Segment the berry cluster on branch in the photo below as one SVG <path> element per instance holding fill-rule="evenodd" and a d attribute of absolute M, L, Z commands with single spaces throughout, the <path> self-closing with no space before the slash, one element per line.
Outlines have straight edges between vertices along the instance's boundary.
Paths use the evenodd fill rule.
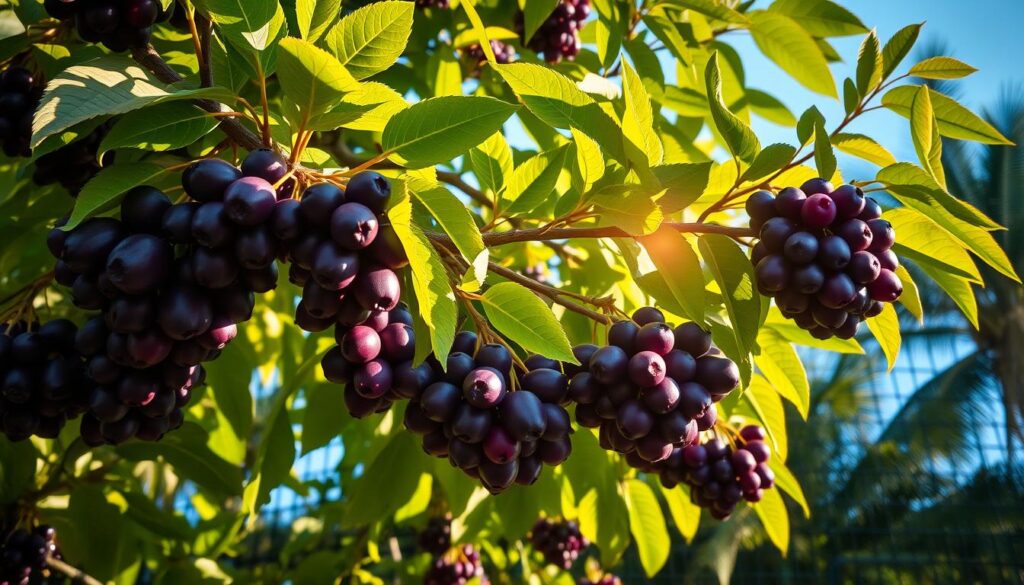
<path fill-rule="evenodd" d="M 560 0 L 553 11 L 537 30 L 530 39 L 524 39 L 525 43 L 530 49 L 539 54 L 543 54 L 545 60 L 550 63 L 557 63 L 564 59 L 573 60 L 579 52 L 581 45 L 579 32 L 591 11 L 590 0 Z M 521 19 L 517 25 L 523 27 Z"/>
<path fill-rule="evenodd" d="M 0 74 L 0 146 L 7 157 L 27 157 L 31 155 L 30 143 L 32 131 L 33 113 L 43 93 L 43 85 L 34 73 L 23 67 L 11 65 Z"/>
<path fill-rule="evenodd" d="M 582 534 L 577 523 L 573 521 L 556 521 L 546 518 L 540 518 L 534 525 L 528 537 L 532 547 L 542 555 L 547 563 L 554 565 L 564 570 L 570 570 L 582 551 L 588 547 L 590 543 Z"/>
<path fill-rule="evenodd" d="M 60 560 L 61 556 L 56 543 L 56 531 L 53 527 L 42 525 L 31 530 L 17 529 L 6 535 L 0 535 L 0 585 L 26 585 L 43 582 L 48 573 L 48 563 L 51 558 Z"/>
<path fill-rule="evenodd" d="M 895 241 L 895 233 L 890 223 L 882 219 L 882 208 L 855 185 L 842 185 L 837 188 L 824 179 L 811 179 L 798 188 L 786 187 L 775 196 L 767 191 L 757 191 L 745 202 L 751 228 L 758 232 L 760 240 L 752 249 L 751 259 L 755 266 L 756 285 L 762 294 L 773 297 L 782 314 L 819 339 L 838 338 L 849 339 L 856 335 L 862 320 L 878 315 L 883 309 L 883 303 L 895 302 L 902 293 L 902 284 L 895 271 L 900 263 L 891 249 Z"/>
<path fill-rule="evenodd" d="M 506 347 L 498 344 L 478 344 L 477 336 L 471 332 L 462 332 L 457 335 L 444 369 L 435 359 L 428 360 L 433 367 L 434 381 L 412 399 L 406 410 L 404 422 L 407 429 L 423 436 L 423 448 L 430 455 L 448 458 L 452 465 L 480 481 L 491 493 L 501 493 L 513 484 L 530 485 L 537 480 L 544 464 L 558 465 L 568 458 L 572 448 L 570 439 L 571 423 L 566 408 L 567 379 L 559 370 L 539 368 L 526 372 L 514 368 L 512 355 Z M 518 388 L 513 388 L 513 379 L 518 380 Z"/>
<path fill-rule="evenodd" d="M 115 52 L 123 52 L 128 50 L 147 46 L 152 36 L 152 28 L 155 24 L 168 20 L 174 11 L 175 3 L 171 2 L 167 9 L 163 9 L 160 0 L 44 0 L 44 7 L 49 16 L 72 24 L 78 36 L 82 41 L 90 43 L 101 43 L 108 49 Z"/>
<path fill-rule="evenodd" d="M 33 435 L 51 439 L 56 438 L 68 419 L 73 419 L 85 411 L 89 401 L 88 382 L 82 357 L 75 349 L 76 327 L 70 320 L 57 319 L 40 326 L 36 324 L 14 323 L 1 327 L 0 338 L 0 431 L 12 441 L 24 440 Z"/>
<path fill-rule="evenodd" d="M 580 346 L 574 351 L 587 368 L 573 375 L 569 388 L 569 397 L 577 403 L 576 420 L 581 426 L 600 429 L 599 437 L 602 447 L 624 454 L 629 464 L 640 469 L 649 469 L 652 465 L 669 457 L 674 448 L 693 444 L 700 433 L 713 427 L 718 417 L 714 405 L 739 385 L 739 373 L 736 364 L 724 356 L 712 345 L 711 336 L 694 323 L 686 323 L 674 328 L 665 323 L 665 316 L 654 307 L 642 307 L 634 313 L 631 320 L 617 322 L 609 330 L 609 345 L 602 347 Z"/>
<path fill-rule="evenodd" d="M 757 502 L 762 499 L 764 490 L 774 487 L 775 477 L 768 464 L 772 452 L 766 442 L 767 436 L 761 427 L 752 425 L 741 428 L 734 444 L 728 443 L 717 437 L 702 444 L 695 444 L 674 450 L 671 456 L 656 469 L 664 486 L 671 489 L 682 482 L 690 486 L 691 501 L 698 506 L 709 509 L 713 517 L 723 520 L 730 515 L 740 501 Z"/>

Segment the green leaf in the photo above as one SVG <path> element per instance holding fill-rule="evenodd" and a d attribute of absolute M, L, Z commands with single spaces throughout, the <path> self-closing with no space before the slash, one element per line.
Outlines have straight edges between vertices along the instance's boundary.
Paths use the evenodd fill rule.
<path fill-rule="evenodd" d="M 580 500 L 578 509 L 581 532 L 592 542 L 596 544 L 600 552 L 602 563 L 609 567 L 616 564 L 629 543 L 629 514 L 623 497 L 612 487 L 600 485 L 585 492 Z"/>
<path fill-rule="evenodd" d="M 977 69 L 957 59 L 950 57 L 937 56 L 925 59 L 915 65 L 910 69 L 909 74 L 918 78 L 943 80 L 948 79 L 957 79 L 965 77 L 977 71 Z"/>
<path fill-rule="evenodd" d="M 639 146 L 642 152 L 652 166 L 661 163 L 663 156 L 663 147 L 654 126 L 654 119 L 650 97 L 645 89 L 642 81 L 633 68 L 624 60 L 622 63 L 625 106 L 622 122 L 623 131 L 629 143 Z"/>
<path fill-rule="evenodd" d="M 433 97 L 449 95 L 459 96 L 463 94 L 462 89 L 463 73 L 461 64 L 452 50 L 439 50 L 432 53 L 427 62 L 426 77 L 433 90 Z"/>
<path fill-rule="evenodd" d="M 652 577 L 659 572 L 666 562 L 670 551 L 670 540 L 662 511 L 653 490 L 644 482 L 638 479 L 630 479 L 624 484 L 630 529 L 638 550 L 641 564 L 647 576 Z"/>
<path fill-rule="evenodd" d="M 770 541 L 779 549 L 783 556 L 787 555 L 790 536 L 790 526 L 788 514 L 781 496 L 778 490 L 769 489 L 764 491 L 763 499 L 752 507 L 760 520 Z"/>
<path fill-rule="evenodd" d="M 145 184 L 164 173 L 166 169 L 149 162 L 115 164 L 103 169 L 84 186 L 76 200 L 74 209 L 64 229 L 70 230 L 86 219 L 118 204 L 122 195 L 134 187 Z"/>
<path fill-rule="evenodd" d="M 513 173 L 514 169 L 511 149 L 502 133 L 496 132 L 484 142 L 470 150 L 469 155 L 473 171 L 482 189 L 493 194 L 502 190 L 505 186 L 508 179 Z"/>
<path fill-rule="evenodd" d="M 600 146 L 593 140 L 585 134 L 573 128 L 571 132 L 573 140 L 574 151 L 577 165 L 573 169 L 573 181 L 579 180 L 574 185 L 581 194 L 587 193 L 594 184 L 604 176 L 605 170 L 605 161 Z"/>
<path fill-rule="evenodd" d="M 532 38 L 538 29 L 552 13 L 559 2 L 558 0 L 538 0 L 531 2 L 525 2 L 523 8 L 523 20 L 524 24 L 523 39 L 528 40 Z"/>
<path fill-rule="evenodd" d="M 701 325 L 705 325 L 705 291 L 699 257 L 685 236 L 665 225 L 652 235 L 640 240 L 677 303 L 685 312 L 684 316 Z"/>
<path fill-rule="evenodd" d="M 438 224 L 451 239 L 465 259 L 472 265 L 481 253 L 486 251 L 481 234 L 468 208 L 446 188 L 441 186 L 436 186 L 429 189 L 409 188 L 412 195 L 430 214 Z M 477 275 L 479 280 L 485 275 Z"/>
<path fill-rule="evenodd" d="M 691 501 L 689 494 L 689 486 L 683 485 L 670 489 L 663 486 L 659 483 L 659 488 L 668 506 L 670 514 L 677 529 L 687 544 L 691 544 L 699 528 L 701 509 Z"/>
<path fill-rule="evenodd" d="M 497 71 L 513 90 L 530 112 L 552 127 L 564 129 L 576 128 L 601 145 L 607 155 L 621 163 L 628 164 L 623 145 L 622 131 L 617 124 L 592 98 L 582 91 L 569 78 L 543 66 L 525 63 L 514 63 L 495 67 Z"/>
<path fill-rule="evenodd" d="M 206 432 L 195 423 L 187 423 L 182 427 L 173 433 L 169 433 L 160 441 L 155 443 L 141 442 L 126 443 L 117 448 L 118 454 L 132 461 L 151 461 L 161 457 L 173 466 L 179 475 L 220 496 L 236 496 L 241 494 L 242 482 L 242 470 L 214 454 L 206 445 Z"/>
<path fill-rule="evenodd" d="M 845 153 L 868 161 L 882 167 L 893 165 L 898 162 L 891 153 L 873 139 L 865 135 L 849 133 L 841 133 L 831 137 L 831 142 L 835 149 Z"/>
<path fill-rule="evenodd" d="M 900 278 L 903 285 L 903 292 L 899 300 L 907 309 L 911 314 L 917 318 L 920 323 L 923 323 L 924 315 L 924 311 L 919 290 L 911 275 L 905 266 L 900 263 L 894 273 Z"/>
<path fill-rule="evenodd" d="M 188 146 L 212 131 L 218 124 L 217 120 L 208 113 L 189 103 L 172 102 L 129 113 L 119 119 L 102 141 L 97 153 L 97 159 L 102 159 L 104 153 L 120 148 L 134 148 L 161 152 Z"/>
<path fill-rule="evenodd" d="M 726 236 L 715 234 L 707 234 L 699 237 L 698 242 L 700 251 L 723 295 L 723 300 L 733 328 L 738 349 L 745 354 L 751 352 L 756 345 L 757 332 L 760 322 L 761 298 L 754 285 L 753 268 L 749 259 L 737 243 Z"/>
<path fill-rule="evenodd" d="M 914 258 L 918 267 L 941 288 L 945 291 L 961 310 L 975 329 L 979 329 L 978 310 L 977 302 L 972 282 L 945 270 L 941 265 L 932 262 L 932 257 Z"/>
<path fill-rule="evenodd" d="M 866 96 L 878 86 L 882 79 L 883 65 L 883 60 L 878 38 L 874 29 L 865 38 L 860 47 L 856 69 L 857 87 L 861 96 Z"/>
<path fill-rule="evenodd" d="M 907 26 L 896 32 L 886 43 L 882 52 L 883 60 L 882 79 L 887 80 L 910 51 L 916 41 L 923 23 Z"/>
<path fill-rule="evenodd" d="M 789 127 L 795 126 L 797 121 L 793 114 L 789 110 L 781 101 L 767 93 L 756 89 L 746 88 L 746 95 L 751 111 L 755 114 L 767 120 L 779 125 Z"/>
<path fill-rule="evenodd" d="M 769 12 L 776 12 L 787 16 L 800 23 L 801 27 L 815 37 L 833 37 L 854 35 L 866 33 L 867 29 L 856 16 L 841 6 L 828 0 L 776 0 L 769 8 Z"/>
<path fill-rule="evenodd" d="M 820 177 L 827 178 L 832 178 L 837 168 L 837 161 L 830 140 L 829 135 L 824 126 L 824 119 L 819 116 L 815 122 L 814 140 L 815 142 L 815 149 L 814 156 L 817 170 Z"/>
<path fill-rule="evenodd" d="M 711 163 L 703 162 L 699 163 L 679 163 L 662 165 L 651 168 L 652 173 L 666 192 L 658 201 L 665 214 L 675 213 L 684 209 L 697 200 L 703 193 L 708 185 L 711 167 Z"/>
<path fill-rule="evenodd" d="M 755 356 L 755 363 L 760 371 L 778 393 L 796 406 L 800 415 L 806 420 L 809 412 L 810 404 L 810 387 L 806 371 L 794 347 L 772 331 L 765 329 L 759 335 L 760 354 Z"/>
<path fill-rule="evenodd" d="M 507 187 L 501 197 L 501 206 L 507 208 L 507 213 L 514 215 L 527 214 L 552 196 L 565 161 L 568 150 L 566 145 L 552 150 L 540 153 L 525 161 L 514 170 L 508 180 Z"/>
<path fill-rule="evenodd" d="M 381 138 L 383 149 L 399 156 L 409 168 L 419 168 L 449 161 L 481 143 L 501 128 L 506 120 L 518 107 L 495 98 L 479 96 L 442 96 L 421 101 L 394 115 L 385 128 Z"/>
<path fill-rule="evenodd" d="M 505 282 L 488 287 L 480 301 L 491 324 L 500 332 L 514 342 L 530 352 L 539 354 L 552 359 L 576 363 L 571 346 L 565 333 L 549 307 L 535 294 L 517 283 Z"/>
<path fill-rule="evenodd" d="M 867 320 L 868 327 L 878 342 L 887 360 L 889 372 L 894 366 L 899 354 L 901 343 L 901 337 L 898 317 L 892 303 L 883 303 L 884 308 L 881 314 Z"/>
<path fill-rule="evenodd" d="M 255 53 L 266 74 L 270 74 L 276 51 L 267 49 L 275 49 L 279 40 L 287 34 L 287 23 L 283 9 L 278 2 L 245 0 L 194 0 L 196 5 L 205 12 L 235 47 L 247 54 Z"/>
<path fill-rule="evenodd" d="M 797 479 L 783 462 L 773 461 L 771 465 L 772 469 L 775 473 L 775 486 L 791 497 L 802 509 L 806 518 L 810 518 L 810 509 L 802 489 Z"/>
<path fill-rule="evenodd" d="M 845 113 L 849 116 L 854 113 L 859 104 L 860 98 L 859 93 L 853 80 L 848 77 L 843 81 L 843 101 Z"/>
<path fill-rule="evenodd" d="M 343 127 L 354 130 L 361 130 L 380 133 L 395 114 L 408 108 L 409 104 L 394 90 L 384 84 L 370 81 L 360 83 L 357 88 L 345 95 L 341 105 L 368 106 L 372 109 L 365 112 L 353 122 L 345 122 Z"/>
<path fill-rule="evenodd" d="M 764 377 L 756 374 L 751 377 L 751 383 L 742 396 L 740 406 L 749 406 L 767 433 L 769 441 L 777 455 L 776 460 L 785 461 L 788 456 L 788 440 L 784 407 L 780 395 L 769 381 Z M 781 343 L 788 346 L 785 342 Z"/>
<path fill-rule="evenodd" d="M 598 17 L 592 24 L 595 30 L 596 43 L 598 51 L 598 57 L 602 66 L 607 70 L 611 67 L 618 57 L 622 47 L 623 40 L 626 35 L 626 28 L 623 16 L 629 17 L 629 10 L 615 0 L 594 0 L 593 5 Z M 526 10 L 528 11 L 531 3 L 527 1 Z"/>
<path fill-rule="evenodd" d="M 788 341 L 807 347 L 815 348 L 838 353 L 863 355 L 865 352 L 856 339 L 842 340 L 834 337 L 827 340 L 819 340 L 813 337 L 806 331 L 800 328 L 790 320 L 785 319 L 777 309 L 773 307 L 769 310 L 769 316 L 765 326 L 775 332 Z"/>
<path fill-rule="evenodd" d="M 1001 229 L 1001 226 L 971 204 L 952 196 L 925 170 L 910 163 L 898 163 L 880 170 L 875 177 L 885 183 L 890 190 L 894 192 L 901 201 L 909 200 L 931 208 L 939 208 L 944 211 L 944 215 L 950 215 L 970 225 L 989 230 Z"/>
<path fill-rule="evenodd" d="M 136 63 L 123 56 L 106 56 L 82 65 L 72 66 L 51 80 L 36 112 L 33 124 L 32 146 L 37 146 L 47 138 L 82 122 L 99 116 L 123 114 L 148 106 L 176 100 L 204 98 L 232 101 L 235 97 L 225 88 L 208 88 L 185 90 L 165 85 Z"/>
<path fill-rule="evenodd" d="M 752 22 L 751 32 L 757 45 L 765 55 L 804 86 L 817 93 L 832 97 L 837 97 L 835 84 L 825 56 L 812 37 L 791 18 L 774 12 L 755 12 L 750 15 Z"/>
<path fill-rule="evenodd" d="M 987 228 L 978 226 L 979 220 L 971 221 L 966 220 L 959 215 L 980 212 L 968 204 L 952 197 L 937 187 L 923 186 L 932 180 L 921 168 L 905 163 L 900 164 L 883 170 L 879 174 L 888 185 L 889 191 L 903 204 L 920 212 L 961 242 L 965 247 L 998 271 L 1017 282 L 1021 281 L 1003 249 Z M 899 178 L 912 177 L 907 183 L 900 183 Z M 950 211 L 950 207 L 958 212 L 955 214 Z M 921 175 L 927 180 L 920 180 Z"/>
<path fill-rule="evenodd" d="M 990 124 L 951 98 L 934 90 L 929 88 L 929 96 L 941 135 L 948 137 L 990 144 L 1011 145 L 1012 143 Z M 919 86 L 899 86 L 888 91 L 882 98 L 882 104 L 891 110 L 909 119 L 913 101 Z"/>
<path fill-rule="evenodd" d="M 791 161 L 796 152 L 796 148 L 790 145 L 781 143 L 778 143 L 769 145 L 762 150 L 746 170 L 741 177 L 743 181 L 751 182 L 769 175 L 784 167 L 787 163 Z"/>
<path fill-rule="evenodd" d="M 942 154 L 942 143 L 938 130 L 927 87 L 920 86 L 912 102 L 910 119 L 912 140 L 919 159 L 924 169 L 944 190 L 946 182 L 941 160 Z"/>
<path fill-rule="evenodd" d="M 664 5 L 660 6 L 656 5 L 642 16 L 643 22 L 651 31 L 666 47 L 679 62 L 685 66 L 689 66 L 695 61 L 687 43 L 673 19 L 673 15 L 669 14 Z"/>
<path fill-rule="evenodd" d="M 342 385 L 330 383 L 320 383 L 306 389 L 306 404 L 302 421 L 301 446 L 301 454 L 304 455 L 316 449 L 327 445 L 334 437 L 338 436 L 351 418 L 345 409 L 336 407 L 344 402 L 344 389 Z"/>
<path fill-rule="evenodd" d="M 589 200 L 598 214 L 599 225 L 617 227 L 632 235 L 644 235 L 653 233 L 661 224 L 664 218 L 662 211 L 649 190 L 637 185 L 610 185 L 596 192 Z"/>
<path fill-rule="evenodd" d="M 476 41 L 482 49 L 489 63 L 493 66 L 497 63 L 492 47 L 490 45 L 490 38 L 487 30 L 471 1 L 459 3 L 465 10 L 475 32 Z"/>
<path fill-rule="evenodd" d="M 341 63 L 330 54 L 307 41 L 291 37 L 281 41 L 279 47 L 279 64 L 278 77 L 285 94 L 297 105 L 306 120 L 330 110 L 341 101 L 346 92 L 354 88 L 357 82 Z"/>
<path fill-rule="evenodd" d="M 296 14 L 300 35 L 304 39 L 315 43 L 324 33 L 337 17 L 341 7 L 341 0 L 296 0 Z"/>
<path fill-rule="evenodd" d="M 747 17 L 726 5 L 713 0 L 665 0 L 664 4 L 685 9 L 692 10 L 715 19 L 734 24 L 749 24 Z"/>
<path fill-rule="evenodd" d="M 884 218 L 892 224 L 898 236 L 898 241 L 894 249 L 898 255 L 907 257 L 917 262 L 924 258 L 929 258 L 931 263 L 946 272 L 976 283 L 982 282 L 981 276 L 973 260 L 960 242 L 923 213 L 912 208 L 903 207 L 887 210 Z"/>
<path fill-rule="evenodd" d="M 392 436 L 385 447 L 371 462 L 350 493 L 341 524 L 343 528 L 352 528 L 371 524 L 389 516 L 412 498 L 418 488 L 420 476 L 423 471 L 423 456 L 415 435 L 405 432 L 398 432 Z"/>
<path fill-rule="evenodd" d="M 428 238 L 413 221 L 413 204 L 403 183 L 396 183 L 397 189 L 393 187 L 392 199 L 396 202 L 387 214 L 405 250 L 410 262 L 411 278 L 421 317 L 429 329 L 431 343 L 438 361 L 445 363 L 456 333 L 458 311 L 454 294 L 450 287 L 445 265 Z"/>
<path fill-rule="evenodd" d="M 326 38 L 328 48 L 356 79 L 363 79 L 390 68 L 401 55 L 405 48 L 412 30 L 414 5 L 403 1 L 389 0 L 369 4 L 349 14 L 330 30 Z"/>
<path fill-rule="evenodd" d="M 753 160 L 760 149 L 760 144 L 752 129 L 729 110 L 722 97 L 721 75 L 718 63 L 718 54 L 716 51 L 708 61 L 705 73 L 706 91 L 713 121 L 731 153 L 743 160 L 749 162 Z"/>

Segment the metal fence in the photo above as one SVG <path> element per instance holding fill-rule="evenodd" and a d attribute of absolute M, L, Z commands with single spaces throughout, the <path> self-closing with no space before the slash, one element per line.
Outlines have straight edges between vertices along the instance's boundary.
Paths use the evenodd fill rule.
<path fill-rule="evenodd" d="M 732 542 L 738 547 L 731 578 L 733 583 L 845 583 L 855 584 L 938 583 L 1024 583 L 1024 457 L 1019 441 L 1008 439 L 998 382 L 988 379 L 962 380 L 949 371 L 977 350 L 970 337 L 953 335 L 938 340 L 912 336 L 906 337 L 902 354 L 890 373 L 879 355 L 837 363 L 835 355 L 808 352 L 803 355 L 818 392 L 832 375 L 854 369 L 862 383 L 838 396 L 821 398 L 841 401 L 821 407 L 826 414 L 803 423 L 794 409 L 787 407 L 791 448 L 788 464 L 801 481 L 812 509 L 811 519 L 804 519 L 796 505 L 789 506 L 793 522 L 790 553 L 784 558 L 765 541 L 753 513 L 736 519 L 728 526 L 707 518 L 695 542 L 686 547 L 674 530 L 673 554 L 663 571 L 652 580 L 644 576 L 634 549 L 627 552 L 625 563 L 616 570 L 626 583 L 717 583 L 716 562 L 729 558 Z M 261 529 L 251 536 L 246 554 L 234 560 L 240 568 L 278 559 L 294 521 L 311 506 L 341 499 L 342 487 L 331 483 L 345 448 L 338 440 L 300 459 L 295 470 L 301 479 L 319 480 L 324 487 L 304 497 L 287 488 L 279 488 L 262 514 Z M 973 393 L 968 405 L 944 399 L 960 391 Z M 943 371 L 950 375 L 946 386 L 927 384 Z M 257 404 L 263 403 L 270 390 L 256 387 Z M 956 417 L 943 417 L 945 403 L 960 414 Z M 836 411 L 846 411 L 841 420 L 830 417 Z"/>

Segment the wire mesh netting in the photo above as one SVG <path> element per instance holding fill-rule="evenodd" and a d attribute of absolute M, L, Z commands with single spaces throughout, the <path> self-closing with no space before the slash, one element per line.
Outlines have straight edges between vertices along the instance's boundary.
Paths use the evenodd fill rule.
<path fill-rule="evenodd" d="M 885 360 L 869 346 L 868 357 L 807 352 L 802 355 L 812 381 L 811 414 L 806 422 L 787 404 L 789 448 L 788 465 L 801 482 L 811 509 L 811 518 L 804 518 L 799 507 L 789 501 L 792 526 L 789 553 L 784 557 L 767 542 L 754 514 L 740 512 L 730 522 L 718 523 L 705 516 L 699 536 L 688 547 L 673 529 L 672 557 L 654 579 L 645 577 L 635 550 L 628 551 L 623 564 L 615 569 L 626 583 L 717 583 L 720 575 L 731 574 L 732 583 L 1024 583 L 1024 461 L 1020 441 L 1007 431 L 998 380 L 989 375 L 992 357 L 980 351 L 967 334 L 917 335 L 906 333 L 903 350 L 891 373 L 886 371 Z M 317 486 L 303 495 L 287 487 L 277 489 L 262 513 L 260 527 L 248 540 L 245 555 L 234 560 L 240 568 L 279 561 L 295 525 L 311 507 L 332 504 L 345 496 L 336 471 L 344 455 L 344 444 L 338 440 L 301 458 L 294 469 L 299 478 Z M 272 388 L 254 384 L 258 408 L 269 400 Z M 398 534 L 392 545 L 401 550 L 412 549 L 411 534 Z M 344 542 L 341 534 L 324 542 Z"/>

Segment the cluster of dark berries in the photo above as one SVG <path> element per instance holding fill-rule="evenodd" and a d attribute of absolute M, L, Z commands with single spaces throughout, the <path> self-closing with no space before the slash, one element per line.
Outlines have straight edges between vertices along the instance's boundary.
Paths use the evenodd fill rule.
<path fill-rule="evenodd" d="M 499 40 L 491 40 L 489 43 L 494 54 L 497 63 L 502 64 L 507 64 L 513 62 L 516 56 L 516 52 L 515 47 Z M 465 48 L 465 53 L 471 62 L 479 66 L 483 65 L 487 60 L 486 56 L 482 48 L 478 43 Z"/>
<path fill-rule="evenodd" d="M 895 241 L 895 233 L 890 223 L 881 218 L 882 208 L 854 185 L 842 185 L 834 189 L 831 183 L 822 179 L 811 179 L 798 188 L 788 187 L 780 191 L 777 197 L 766 191 L 757 191 L 746 202 L 751 228 L 758 232 L 760 240 L 753 249 L 751 259 L 755 266 L 756 282 L 760 293 L 773 297 L 782 313 L 818 339 L 838 338 L 849 339 L 855 335 L 862 320 L 878 315 L 886 302 L 895 302 L 903 292 L 902 284 L 896 273 L 898 259 L 891 249 Z"/>
<path fill-rule="evenodd" d="M 430 518 L 426 527 L 419 533 L 417 541 L 419 548 L 435 557 L 440 556 L 449 550 L 451 546 L 451 518 L 446 516 L 444 517 L 436 517 Z"/>
<path fill-rule="evenodd" d="M 106 123 L 96 128 L 89 134 L 71 143 L 37 158 L 33 175 L 34 183 L 41 186 L 58 183 L 75 198 L 86 183 L 96 175 L 102 167 L 101 162 L 97 157 L 99 146 L 112 124 Z M 115 154 L 111 152 L 104 156 L 104 162 L 109 164 Z"/>
<path fill-rule="evenodd" d="M 447 457 L 453 466 L 478 479 L 491 493 L 500 493 L 515 483 L 528 486 L 537 480 L 544 464 L 558 465 L 567 459 L 571 451 L 571 421 L 566 410 L 567 378 L 557 369 L 539 367 L 526 373 L 518 372 L 519 389 L 512 391 L 513 356 L 506 347 L 496 344 L 484 344 L 477 349 L 477 336 L 471 332 L 462 332 L 457 335 L 445 368 L 432 361 L 436 381 L 428 386 L 408 404 L 405 415 L 405 427 L 423 437 L 423 449 L 429 454 L 439 457 Z M 558 367 L 557 362 L 543 364 Z"/>
<path fill-rule="evenodd" d="M 291 262 L 289 280 L 303 289 L 302 299 L 296 309 L 295 323 L 309 332 L 323 331 L 336 324 L 350 329 L 397 307 L 401 291 L 400 282 L 394 270 L 407 264 L 404 251 L 393 229 L 386 221 L 385 210 L 391 194 L 390 181 L 377 173 L 368 171 L 352 176 L 344 190 L 331 183 L 321 183 L 305 188 L 300 200 L 282 199 L 275 208 L 272 219 L 273 234 L 282 244 L 284 254 Z"/>
<path fill-rule="evenodd" d="M 42 582 L 48 570 L 48 559 L 52 558 L 61 559 L 56 543 L 56 530 L 49 526 L 39 526 L 31 531 L 19 529 L 9 533 L 0 545 L 0 585 L 25 585 Z"/>
<path fill-rule="evenodd" d="M 320 362 L 325 376 L 328 380 L 345 386 L 344 395 L 346 407 L 353 417 L 360 418 L 389 409 L 395 401 L 414 398 L 434 379 L 433 369 L 425 362 L 413 368 L 412 362 L 415 352 L 415 338 L 412 326 L 412 317 L 406 307 L 399 306 L 387 312 L 379 312 L 357 325 L 350 327 L 339 324 L 335 326 L 335 337 L 338 345 L 329 350 Z"/>
<path fill-rule="evenodd" d="M 547 19 L 526 43 L 529 48 L 537 53 L 542 53 L 546 61 L 550 63 L 556 63 L 564 59 L 572 60 L 579 52 L 581 46 L 579 32 L 591 11 L 590 0 L 561 0 Z"/>
<path fill-rule="evenodd" d="M 681 483 L 685 483 L 691 487 L 691 499 L 698 506 L 710 509 L 712 515 L 719 519 L 727 518 L 741 500 L 757 502 L 762 499 L 764 490 L 772 488 L 776 479 L 768 464 L 772 452 L 765 441 L 766 435 L 762 427 L 751 425 L 742 428 L 739 433 L 738 443 L 734 448 L 720 439 L 715 438 L 703 444 L 695 444 L 674 451 L 671 457 L 660 466 L 660 480 L 665 487 L 672 488 Z"/>
<path fill-rule="evenodd" d="M 722 399 L 740 384 L 737 365 L 712 346 L 711 336 L 694 323 L 685 323 L 675 328 L 665 323 L 664 315 L 654 307 L 642 307 L 634 313 L 631 320 L 617 322 L 609 330 L 609 345 L 604 347 L 582 346 L 577 349 L 577 356 L 588 367 L 572 376 L 568 396 L 578 404 L 576 412 L 577 422 L 582 426 L 600 429 L 599 438 L 604 448 L 625 454 L 629 464 L 642 470 L 669 457 L 674 448 L 695 443 L 699 433 L 714 426 L 717 416 L 713 403 Z"/>
<path fill-rule="evenodd" d="M 489 581 L 484 573 L 479 552 L 471 544 L 466 544 L 459 547 L 454 548 L 435 558 L 424 578 L 425 585 L 464 585 L 474 580 L 480 585 L 488 585 Z"/>
<path fill-rule="evenodd" d="M 569 570 L 573 565 L 583 550 L 589 546 L 589 541 L 582 535 L 576 522 L 570 521 L 554 522 L 546 518 L 542 518 L 537 520 L 529 535 L 530 542 L 534 549 L 543 555 L 547 563 L 555 565 L 564 570 Z"/>
<path fill-rule="evenodd" d="M 391 183 L 380 174 L 368 171 L 353 175 L 344 190 L 330 183 L 316 184 L 305 189 L 300 200 L 284 199 L 277 203 L 272 220 L 273 234 L 282 243 L 283 253 L 291 262 L 289 280 L 303 289 L 301 300 L 296 308 L 295 323 L 307 331 L 318 332 L 334 326 L 337 344 L 322 359 L 322 371 L 329 380 L 346 386 L 345 397 L 348 411 L 357 418 L 388 409 L 395 399 L 412 397 L 425 387 L 429 366 L 412 367 L 415 345 L 411 315 L 405 306 L 400 306 L 401 286 L 396 271 L 409 263 L 395 230 L 387 221 L 386 210 L 391 193 Z"/>
<path fill-rule="evenodd" d="M 31 155 L 30 147 L 34 112 L 43 92 L 43 87 L 32 72 L 20 66 L 12 66 L 0 73 L 0 145 L 4 154 L 9 157 L 27 157 Z"/>
<path fill-rule="evenodd" d="M 604 573 L 601 577 L 596 580 L 593 580 L 586 576 L 580 577 L 577 581 L 577 585 L 622 585 L 622 581 L 618 576 L 608 573 Z"/>
<path fill-rule="evenodd" d="M 267 151 L 254 151 L 245 160 L 242 171 L 224 161 L 209 159 L 190 166 L 182 176 L 183 188 L 193 201 L 173 205 L 160 190 L 144 186 L 129 191 L 121 205 L 119 218 L 93 217 L 68 232 L 53 230 L 47 244 L 58 259 L 55 271 L 57 281 L 71 287 L 73 303 L 82 308 L 103 311 L 80 328 L 75 348 L 88 359 L 86 371 L 95 384 L 88 413 L 82 423 L 82 436 L 88 444 L 121 443 L 131 438 L 157 440 L 183 422 L 182 408 L 189 402 L 192 389 L 206 377 L 200 362 L 214 360 L 237 333 L 237 325 L 251 318 L 255 292 L 271 291 L 277 284 L 276 245 L 269 228 L 276 201 L 275 188 L 265 179 Z"/>
<path fill-rule="evenodd" d="M 415 0 L 415 3 L 418 8 L 427 8 L 448 9 L 450 5 L 448 0 Z"/>
<path fill-rule="evenodd" d="M 75 349 L 76 325 L 65 319 L 58 319 L 39 326 L 29 327 L 23 323 L 1 326 L 0 341 L 0 431 L 13 441 L 23 440 L 35 435 L 45 438 L 56 438 L 67 420 L 77 417 L 86 410 L 89 398 L 89 386 L 82 358 Z"/>
<path fill-rule="evenodd" d="M 76 32 L 82 41 L 92 43 L 101 43 L 111 51 L 120 52 L 147 46 L 152 36 L 152 28 L 156 23 L 165 21 L 173 14 L 174 2 L 170 3 L 167 9 L 163 9 L 160 0 L 44 0 L 44 8 L 51 17 L 64 21 L 73 21 Z"/>

